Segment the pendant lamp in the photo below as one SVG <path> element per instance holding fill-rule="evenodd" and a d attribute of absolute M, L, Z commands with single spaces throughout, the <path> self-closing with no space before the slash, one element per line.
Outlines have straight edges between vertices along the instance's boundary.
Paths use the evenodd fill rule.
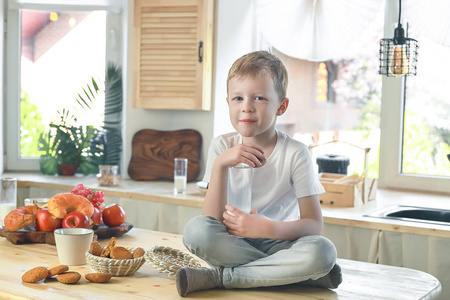
<path fill-rule="evenodd" d="M 394 32 L 394 38 L 390 39 L 385 38 L 380 40 L 380 65 L 379 74 L 389 76 L 387 77 L 415 76 L 417 73 L 417 59 L 419 46 L 419 42 L 417 40 L 405 37 L 405 32 L 400 22 L 401 20 L 401 0 L 399 0 L 399 14 L 398 25 Z"/>

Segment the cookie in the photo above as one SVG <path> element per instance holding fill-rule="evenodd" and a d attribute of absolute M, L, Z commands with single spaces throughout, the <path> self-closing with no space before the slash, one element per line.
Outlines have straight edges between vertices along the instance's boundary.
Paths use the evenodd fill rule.
<path fill-rule="evenodd" d="M 139 247 L 135 249 L 132 253 L 132 258 L 137 258 L 141 257 L 145 254 L 145 250 L 143 248 Z"/>
<path fill-rule="evenodd" d="M 109 242 L 108 244 L 103 250 L 100 255 L 102 257 L 110 257 L 111 250 L 115 247 L 116 243 L 116 238 L 114 237 L 112 237 Z"/>
<path fill-rule="evenodd" d="M 92 255 L 99 256 L 100 256 L 103 250 L 103 249 L 99 242 L 97 241 L 92 241 L 90 245 L 90 249 L 89 251 Z"/>
<path fill-rule="evenodd" d="M 89 281 L 95 283 L 103 283 L 107 282 L 111 279 L 112 275 L 108 273 L 87 273 L 89 274 L 85 274 L 85 278 Z"/>
<path fill-rule="evenodd" d="M 129 250 L 124 247 L 122 247 L 118 246 L 113 248 L 110 254 L 110 257 L 114 259 L 132 259 L 132 254 Z"/>
<path fill-rule="evenodd" d="M 69 269 L 70 268 L 66 265 L 59 265 L 48 269 L 48 273 L 47 278 L 53 277 L 54 276 L 68 271 Z"/>
<path fill-rule="evenodd" d="M 70 271 L 72 272 L 68 272 L 56 275 L 56 279 L 60 282 L 66 284 L 72 284 L 76 283 L 80 280 L 81 276 L 78 272 L 76 272 Z"/>
<path fill-rule="evenodd" d="M 49 272 L 47 268 L 42 266 L 39 266 L 29 270 L 25 273 L 24 273 L 22 277 L 22 281 L 28 283 L 34 283 L 42 280 L 46 278 L 47 277 Z"/>

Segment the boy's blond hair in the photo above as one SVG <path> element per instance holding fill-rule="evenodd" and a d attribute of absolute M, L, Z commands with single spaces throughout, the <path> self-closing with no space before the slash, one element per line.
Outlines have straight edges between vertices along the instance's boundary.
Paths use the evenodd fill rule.
<path fill-rule="evenodd" d="M 280 99 L 279 100 L 286 98 L 286 93 L 288 82 L 288 77 L 286 69 L 284 65 L 278 57 L 266 51 L 256 51 L 247 54 L 235 61 L 229 71 L 227 81 L 227 91 L 228 89 L 228 84 L 231 79 L 235 77 L 240 78 L 248 77 L 253 79 L 263 74 L 269 74 L 272 78 L 274 82 L 276 91 Z"/>

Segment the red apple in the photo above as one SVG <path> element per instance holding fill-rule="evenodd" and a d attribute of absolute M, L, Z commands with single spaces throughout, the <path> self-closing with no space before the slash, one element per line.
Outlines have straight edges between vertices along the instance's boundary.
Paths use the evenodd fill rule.
<path fill-rule="evenodd" d="M 104 224 L 110 227 L 118 226 L 125 222 L 126 216 L 124 209 L 119 205 L 117 204 L 111 204 L 106 207 L 103 211 L 102 215 Z"/>
<path fill-rule="evenodd" d="M 62 219 L 56 218 L 46 209 L 42 209 L 37 212 L 36 217 L 36 230 L 41 231 L 47 231 L 52 232 L 56 229 L 61 227 L 62 225 Z"/>
<path fill-rule="evenodd" d="M 95 225 L 99 224 L 103 222 L 102 218 L 102 214 L 98 208 L 96 207 L 94 207 L 94 212 L 92 216 L 91 215 L 92 224 Z"/>
<path fill-rule="evenodd" d="M 62 227 L 65 228 L 89 228 L 89 218 L 84 214 L 80 212 L 76 211 L 70 213 L 65 216 L 62 222 Z"/>

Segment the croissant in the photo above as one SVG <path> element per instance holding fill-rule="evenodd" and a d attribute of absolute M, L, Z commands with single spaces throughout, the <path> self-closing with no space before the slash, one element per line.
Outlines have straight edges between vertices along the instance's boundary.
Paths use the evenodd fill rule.
<path fill-rule="evenodd" d="M 5 229 L 8 231 L 16 231 L 33 223 L 36 221 L 36 215 L 40 208 L 34 205 L 20 207 L 12 211 L 5 217 L 4 221 Z"/>
<path fill-rule="evenodd" d="M 85 197 L 80 195 L 76 195 L 71 193 L 62 193 L 54 195 L 49 201 L 48 204 L 48 210 L 54 217 L 63 219 L 67 214 L 74 211 L 78 211 L 84 214 L 90 218 L 94 212 L 94 207 L 92 203 Z"/>

